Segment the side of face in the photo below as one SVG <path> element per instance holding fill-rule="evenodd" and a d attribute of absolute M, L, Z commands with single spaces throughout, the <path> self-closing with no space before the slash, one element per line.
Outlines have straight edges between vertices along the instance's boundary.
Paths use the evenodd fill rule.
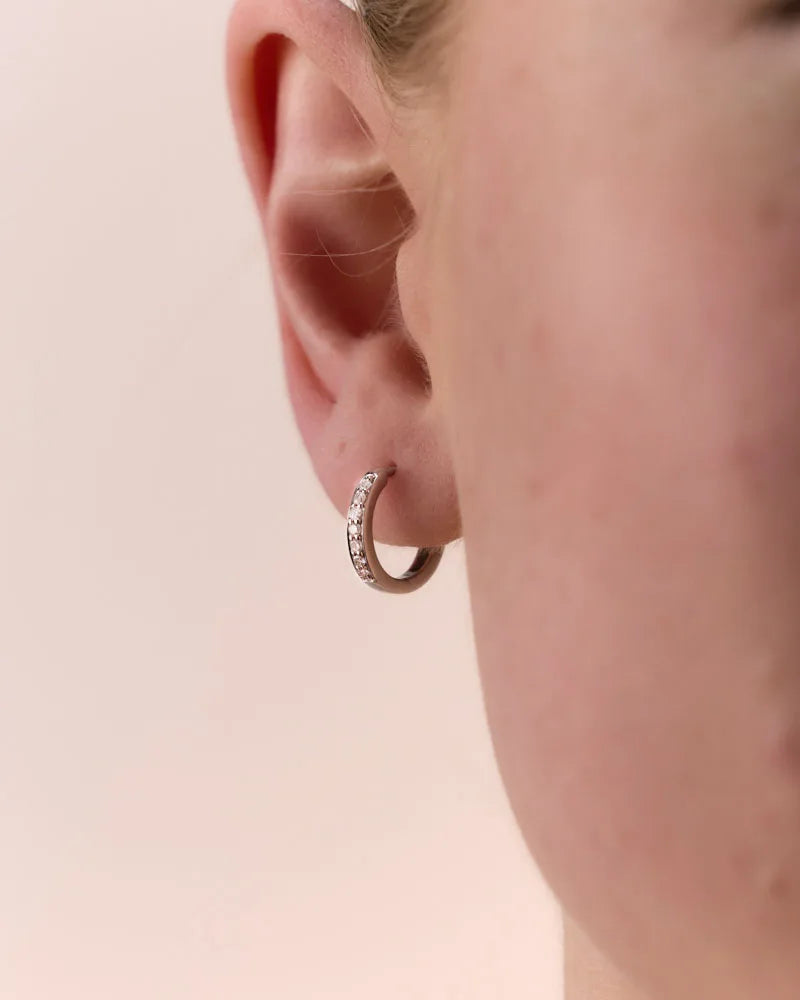
<path fill-rule="evenodd" d="M 465 534 L 481 673 L 498 759 L 517 817 L 534 855 L 567 908 L 603 948 L 659 997 L 797 997 L 800 981 L 800 16 L 779 16 L 745 0 L 567 0 L 551 4 L 504 4 L 474 0 L 465 9 L 448 109 L 446 153 L 432 234 L 432 377 L 445 395 Z"/>
<path fill-rule="evenodd" d="M 568 0 L 509 3 L 462 0 L 446 100 L 400 104 L 379 93 L 355 15 L 333 0 L 237 0 L 228 31 L 228 79 L 234 123 L 271 256 L 290 393 L 303 437 L 324 488 L 342 513 L 363 470 L 394 460 L 400 469 L 380 501 L 379 540 L 422 546 L 465 536 L 482 681 L 500 768 L 529 848 L 566 908 L 593 940 L 658 999 L 797 1000 L 800 969 L 800 14 L 759 0 Z"/>

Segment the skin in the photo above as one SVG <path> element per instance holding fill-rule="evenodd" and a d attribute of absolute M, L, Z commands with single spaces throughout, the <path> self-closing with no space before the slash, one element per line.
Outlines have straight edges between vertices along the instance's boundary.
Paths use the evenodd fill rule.
<path fill-rule="evenodd" d="M 568 987 L 573 997 L 615 1000 L 795 1000 L 800 993 L 800 342 L 800 19 L 772 17 L 750 0 L 564 0 L 556 4 L 464 0 L 444 91 L 402 104 L 380 94 L 353 13 L 330 1 L 276 0 L 237 0 L 228 30 L 228 82 L 236 134 L 270 251 L 291 395 L 302 434 L 324 487 L 344 515 L 353 484 L 365 469 L 393 460 L 400 469 L 377 509 L 380 539 L 417 546 L 465 538 L 476 640 L 487 711 L 503 779 L 526 842 L 567 913 Z M 396 278 L 400 308 L 390 308 Z"/>
<path fill-rule="evenodd" d="M 564 930 L 564 976 L 565 1000 L 648 1000 L 647 996 L 636 987 L 627 976 L 620 972 L 571 919 L 566 918 Z"/>

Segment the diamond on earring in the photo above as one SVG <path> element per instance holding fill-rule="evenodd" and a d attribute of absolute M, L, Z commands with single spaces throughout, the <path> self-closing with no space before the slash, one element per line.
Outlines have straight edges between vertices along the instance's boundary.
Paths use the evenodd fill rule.
<path fill-rule="evenodd" d="M 372 534 L 373 514 L 378 497 L 396 471 L 395 466 L 364 474 L 356 488 L 348 511 L 347 522 L 348 549 L 353 566 L 360 579 L 376 589 L 392 593 L 409 593 L 419 588 L 432 576 L 441 560 L 444 551 L 442 547 L 424 548 L 419 549 L 410 569 L 400 578 L 390 576 L 382 567 L 377 557 Z"/>

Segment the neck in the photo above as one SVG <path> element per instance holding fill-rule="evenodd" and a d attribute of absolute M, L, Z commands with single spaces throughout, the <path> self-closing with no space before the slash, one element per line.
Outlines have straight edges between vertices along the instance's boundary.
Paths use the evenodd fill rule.
<path fill-rule="evenodd" d="M 569 919 L 565 919 L 565 1000 L 650 1000 L 646 996 L 635 988 L 608 960 Z"/>

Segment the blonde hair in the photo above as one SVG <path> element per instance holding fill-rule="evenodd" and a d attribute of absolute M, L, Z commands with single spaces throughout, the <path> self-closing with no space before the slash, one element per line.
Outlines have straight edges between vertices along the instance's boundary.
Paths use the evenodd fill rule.
<path fill-rule="evenodd" d="M 445 47 L 444 42 L 446 15 L 455 0 L 358 0 L 358 7 L 369 44 L 372 50 L 379 73 L 384 83 L 392 90 L 404 90 L 411 85 L 423 86 L 437 83 L 443 76 Z"/>

